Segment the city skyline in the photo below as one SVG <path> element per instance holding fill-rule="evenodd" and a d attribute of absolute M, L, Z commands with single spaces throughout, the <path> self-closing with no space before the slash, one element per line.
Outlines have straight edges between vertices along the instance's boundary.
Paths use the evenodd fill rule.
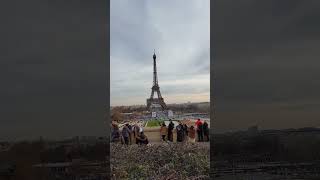
<path fill-rule="evenodd" d="M 160 90 L 163 97 L 166 103 L 202 102 L 203 101 L 210 101 L 210 10 L 209 1 L 193 1 L 189 0 L 182 4 L 177 1 L 143 1 L 139 2 L 125 1 L 111 1 L 110 36 L 110 76 L 111 81 L 110 84 L 111 106 L 124 105 L 146 104 L 146 99 L 150 97 L 152 83 L 153 61 L 152 57 L 155 49 L 157 57 L 157 67 Z"/>

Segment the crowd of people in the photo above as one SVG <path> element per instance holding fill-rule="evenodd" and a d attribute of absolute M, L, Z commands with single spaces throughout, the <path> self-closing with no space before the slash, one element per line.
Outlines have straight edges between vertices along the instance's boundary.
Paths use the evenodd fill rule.
<path fill-rule="evenodd" d="M 126 123 L 123 127 L 121 131 L 120 130 L 118 125 L 114 123 L 112 124 L 111 135 L 111 142 L 120 142 L 127 145 L 135 143 L 138 144 L 148 144 L 149 142 L 149 141 L 146 135 L 144 134 L 143 129 L 142 127 L 137 124 L 136 124 L 132 126 L 128 123 Z"/>
<path fill-rule="evenodd" d="M 193 143 L 196 142 L 196 133 L 197 133 L 198 139 L 197 141 L 200 142 L 209 141 L 209 129 L 208 124 L 205 120 L 203 123 L 200 119 L 198 119 L 195 124 L 195 126 L 191 125 L 189 128 L 187 124 L 183 124 L 180 120 L 179 123 L 176 127 L 177 138 L 176 141 L 179 142 L 189 142 Z M 173 142 L 173 136 L 174 124 L 170 118 L 170 122 L 168 126 L 168 128 L 165 123 L 163 123 L 160 129 L 160 133 L 162 138 L 162 141 L 169 141 Z"/>
<path fill-rule="evenodd" d="M 199 119 L 192 125 L 183 124 L 181 120 L 176 127 L 175 126 L 170 118 L 168 126 L 163 122 L 160 129 L 160 134 L 162 141 L 167 142 L 173 142 L 173 133 L 175 128 L 177 134 L 176 139 L 177 142 L 186 142 L 195 143 L 196 141 L 202 142 L 209 141 L 209 130 L 208 123 L 205 121 L 203 122 Z M 120 132 L 119 126 L 113 122 L 111 132 L 111 142 L 120 142 L 127 145 L 132 144 L 148 144 L 149 141 L 143 130 L 143 128 L 137 124 L 131 125 L 128 123 L 126 123 Z M 196 134 L 199 139 L 196 140 Z"/>

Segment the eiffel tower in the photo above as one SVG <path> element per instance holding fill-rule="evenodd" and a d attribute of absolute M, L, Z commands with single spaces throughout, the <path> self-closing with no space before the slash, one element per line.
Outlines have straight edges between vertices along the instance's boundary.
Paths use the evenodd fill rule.
<path fill-rule="evenodd" d="M 147 106 L 149 110 L 152 104 L 157 104 L 161 106 L 162 110 L 167 110 L 167 107 L 165 103 L 163 98 L 162 97 L 160 92 L 160 88 L 158 82 L 157 72 L 156 63 L 156 55 L 154 51 L 153 58 L 153 85 L 151 89 L 152 89 L 150 98 L 148 99 L 147 100 Z M 158 96 L 158 98 L 154 98 L 154 93 L 156 92 Z"/>

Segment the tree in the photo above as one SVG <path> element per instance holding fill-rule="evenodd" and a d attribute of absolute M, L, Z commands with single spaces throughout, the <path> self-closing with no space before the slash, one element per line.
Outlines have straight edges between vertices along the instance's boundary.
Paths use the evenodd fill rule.
<path fill-rule="evenodd" d="M 120 122 L 123 121 L 123 115 L 118 111 L 114 111 L 111 116 L 112 121 Z"/>

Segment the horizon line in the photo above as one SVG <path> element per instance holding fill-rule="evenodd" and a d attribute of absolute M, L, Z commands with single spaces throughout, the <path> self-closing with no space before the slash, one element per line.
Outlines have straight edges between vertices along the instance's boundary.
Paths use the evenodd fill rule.
<path fill-rule="evenodd" d="M 210 103 L 210 101 L 201 101 L 193 102 L 189 101 L 191 102 L 183 102 L 171 103 L 167 103 L 167 105 L 178 104 L 186 104 L 191 103 L 189 104 L 194 103 Z M 110 107 L 123 106 L 148 106 L 145 104 L 134 104 L 130 105 L 110 105 Z"/>

